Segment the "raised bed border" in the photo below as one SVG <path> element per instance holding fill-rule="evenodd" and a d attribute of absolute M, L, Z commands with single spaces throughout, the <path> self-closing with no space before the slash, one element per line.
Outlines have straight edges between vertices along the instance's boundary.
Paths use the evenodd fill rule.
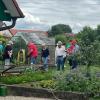
<path fill-rule="evenodd" d="M 89 100 L 89 98 L 83 93 L 73 92 L 59 91 L 54 91 L 49 89 L 45 89 L 41 88 L 43 89 L 31 88 L 22 86 L 14 85 L 5 85 L 7 88 L 7 95 L 10 96 L 17 96 L 32 97 L 36 97 L 47 98 L 51 98 L 55 100 L 60 100 L 58 99 L 65 100 Z"/>

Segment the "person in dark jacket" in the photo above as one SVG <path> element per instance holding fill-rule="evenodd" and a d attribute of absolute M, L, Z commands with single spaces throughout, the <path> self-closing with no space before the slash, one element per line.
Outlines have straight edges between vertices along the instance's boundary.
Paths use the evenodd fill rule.
<path fill-rule="evenodd" d="M 5 67 L 6 69 L 10 67 L 10 64 L 13 52 L 12 49 L 13 42 L 11 41 L 9 41 L 4 50 L 4 55 L 3 56 L 5 63 Z"/>
<path fill-rule="evenodd" d="M 42 45 L 41 58 L 42 58 L 43 66 L 44 64 L 43 69 L 46 71 L 48 71 L 48 62 L 50 58 L 49 57 L 49 50 L 46 46 L 46 44 L 42 44 Z"/>

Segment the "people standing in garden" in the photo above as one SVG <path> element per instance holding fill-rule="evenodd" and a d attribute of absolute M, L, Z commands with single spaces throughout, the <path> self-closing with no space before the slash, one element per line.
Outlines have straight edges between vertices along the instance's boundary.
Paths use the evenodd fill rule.
<path fill-rule="evenodd" d="M 70 45 L 67 49 L 68 56 L 69 66 L 70 64 L 70 69 L 72 69 L 73 63 L 73 56 L 74 46 L 72 42 L 72 40 L 70 40 L 69 44 L 70 42 Z"/>
<path fill-rule="evenodd" d="M 48 71 L 48 63 L 50 59 L 50 55 L 49 50 L 46 45 L 45 43 L 43 44 L 42 45 L 41 57 L 42 59 L 43 65 L 43 69 L 46 71 Z"/>
<path fill-rule="evenodd" d="M 70 42 L 70 46 L 67 50 L 67 51 L 69 55 L 69 64 L 71 68 L 72 69 L 73 69 L 77 68 L 78 64 L 77 57 L 77 55 L 79 51 L 79 46 L 77 44 L 76 40 L 71 40 Z"/>
<path fill-rule="evenodd" d="M 55 50 L 55 55 L 57 66 L 57 70 L 59 71 L 60 70 L 64 70 L 63 58 L 64 52 L 65 49 L 62 47 L 62 42 L 60 41 L 58 41 L 57 46 Z"/>
<path fill-rule="evenodd" d="M 36 59 L 38 55 L 38 51 L 37 47 L 33 42 L 29 42 L 28 45 L 28 56 L 30 59 L 31 65 L 36 64 Z"/>
<path fill-rule="evenodd" d="M 5 47 L 4 51 L 3 58 L 5 62 L 5 67 L 4 65 L 5 69 L 6 69 L 12 66 L 9 65 L 11 65 L 11 61 L 13 53 L 13 49 L 12 45 L 13 47 L 13 42 L 11 41 L 9 41 Z"/>

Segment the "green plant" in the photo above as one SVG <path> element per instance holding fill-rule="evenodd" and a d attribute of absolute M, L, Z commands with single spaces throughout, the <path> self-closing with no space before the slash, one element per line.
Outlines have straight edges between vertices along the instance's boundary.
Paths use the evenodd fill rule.
<path fill-rule="evenodd" d="M 41 87 L 45 88 L 49 88 L 52 89 L 50 88 L 54 89 L 55 88 L 55 84 L 56 84 L 54 80 L 42 80 L 44 81 L 40 81 L 39 84 Z"/>
<path fill-rule="evenodd" d="M 26 72 L 20 75 L 16 76 L 5 76 L 1 77 L 1 81 L 2 83 L 11 84 L 17 84 L 24 83 L 28 82 L 37 81 L 45 80 L 52 79 L 52 72 L 51 71 L 47 73 L 37 72 L 29 71 L 27 72 Z"/>
<path fill-rule="evenodd" d="M 99 30 L 98 28 L 97 31 L 92 29 L 91 27 L 84 27 L 82 31 L 78 33 L 80 34 L 76 36 L 79 38 L 80 52 L 81 57 L 80 58 L 80 62 L 81 60 L 83 64 L 84 63 L 87 67 L 87 72 L 86 72 L 88 77 L 90 77 L 91 76 L 90 69 L 91 66 L 97 64 L 99 64 L 100 60 L 99 62 L 100 56 L 99 58 L 100 54 L 100 41 L 96 39 L 98 38 L 96 37 L 100 34 L 96 34 L 100 31 Z"/>
<path fill-rule="evenodd" d="M 57 25 L 52 26 L 51 30 L 48 31 L 48 35 L 50 36 L 54 36 L 58 35 L 62 34 L 61 35 L 65 33 L 71 33 L 72 31 L 71 27 L 68 25 L 61 24 L 57 24 Z"/>
<path fill-rule="evenodd" d="M 91 80 L 84 76 L 84 74 L 80 73 L 72 73 L 68 74 L 62 73 L 64 74 L 60 74 L 56 76 L 58 77 L 54 76 L 57 77 L 55 79 L 56 83 L 55 87 L 56 85 L 55 89 L 57 90 L 70 91 L 76 92 L 74 91 L 78 92 L 82 92 L 89 96 L 94 97 L 99 97 L 100 95 L 100 84 L 99 86 L 100 82 L 100 78 L 96 77 L 97 76 L 93 76 L 92 75 Z"/>
<path fill-rule="evenodd" d="M 57 35 L 56 34 L 55 39 L 56 44 L 58 41 L 62 41 L 62 42 L 66 43 L 66 37 L 63 35 Z"/>

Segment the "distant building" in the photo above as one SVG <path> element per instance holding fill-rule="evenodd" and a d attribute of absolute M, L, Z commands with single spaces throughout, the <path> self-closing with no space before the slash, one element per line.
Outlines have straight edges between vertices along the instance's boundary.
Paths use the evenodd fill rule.
<path fill-rule="evenodd" d="M 73 33 L 64 33 L 66 36 L 75 37 L 75 34 Z"/>

